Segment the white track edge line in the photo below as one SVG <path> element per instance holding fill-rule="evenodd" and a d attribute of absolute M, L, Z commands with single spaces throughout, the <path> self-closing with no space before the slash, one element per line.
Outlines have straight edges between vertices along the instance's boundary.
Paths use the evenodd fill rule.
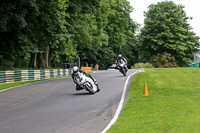
<path fill-rule="evenodd" d="M 120 113 L 122 109 L 124 102 L 126 91 L 129 79 L 131 79 L 129 78 L 138 72 L 137 69 L 135 72 L 128 76 L 128 78 L 127 78 L 124 86 L 123 91 L 120 102 L 114 116 L 110 122 L 107 126 L 103 131 L 100 132 L 102 133 L 106 133 L 106 132 L 116 121 L 117 120 Z"/>

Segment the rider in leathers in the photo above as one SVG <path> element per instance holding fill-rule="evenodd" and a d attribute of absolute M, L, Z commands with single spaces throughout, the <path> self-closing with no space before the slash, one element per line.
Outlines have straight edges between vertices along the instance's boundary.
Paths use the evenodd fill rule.
<path fill-rule="evenodd" d="M 100 90 L 97 83 L 96 79 L 94 79 L 91 75 L 84 71 L 80 69 L 76 66 L 74 66 L 73 69 L 72 78 L 74 82 L 75 84 L 76 82 L 76 90 L 79 90 L 84 89 L 77 83 L 79 82 L 75 80 L 75 74 L 78 72 L 85 74 L 86 76 L 91 78 L 95 84 L 96 86 L 97 84 L 97 92 L 101 91 Z"/>
<path fill-rule="evenodd" d="M 127 61 L 124 57 L 123 58 L 121 54 L 119 54 L 117 60 L 116 61 L 116 65 L 117 69 L 119 69 L 119 65 L 120 65 L 122 61 L 124 61 L 126 65 L 126 71 L 128 71 L 127 65 Z"/>

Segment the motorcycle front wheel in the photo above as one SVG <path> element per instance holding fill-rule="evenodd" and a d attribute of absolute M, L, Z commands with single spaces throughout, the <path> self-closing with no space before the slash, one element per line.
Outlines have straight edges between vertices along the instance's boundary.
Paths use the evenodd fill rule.
<path fill-rule="evenodd" d="M 123 71 L 123 75 L 126 76 L 126 73 L 124 68 Z"/>
<path fill-rule="evenodd" d="M 126 72 L 125 68 L 121 68 L 121 73 L 125 76 L 126 76 Z"/>
<path fill-rule="evenodd" d="M 94 92 L 92 84 L 88 82 L 86 85 L 85 83 L 85 85 L 87 89 L 91 94 L 95 94 L 95 90 Z"/>

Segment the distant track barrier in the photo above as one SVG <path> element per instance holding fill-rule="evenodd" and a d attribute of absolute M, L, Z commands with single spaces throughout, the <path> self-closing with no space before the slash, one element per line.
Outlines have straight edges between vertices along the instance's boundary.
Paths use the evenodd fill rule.
<path fill-rule="evenodd" d="M 187 66 L 192 67 L 200 67 L 200 62 L 197 62 L 195 63 L 190 64 Z"/>
<path fill-rule="evenodd" d="M 58 77 L 62 76 L 66 76 L 71 75 L 71 69 L 45 69 L 41 70 L 19 70 L 11 71 L 13 70 L 4 71 L 0 71 L 0 84 L 9 83 L 19 82 L 35 80 L 46 79 Z"/>

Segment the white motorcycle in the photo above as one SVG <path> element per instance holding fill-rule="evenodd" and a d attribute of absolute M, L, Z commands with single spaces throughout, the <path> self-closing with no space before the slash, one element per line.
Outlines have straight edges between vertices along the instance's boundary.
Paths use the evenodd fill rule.
<path fill-rule="evenodd" d="M 87 90 L 88 91 L 92 94 L 95 94 L 97 92 L 98 88 L 98 87 L 91 78 L 86 76 L 85 74 L 78 72 L 75 74 L 75 80 L 78 81 L 78 85 L 83 89 Z"/>

